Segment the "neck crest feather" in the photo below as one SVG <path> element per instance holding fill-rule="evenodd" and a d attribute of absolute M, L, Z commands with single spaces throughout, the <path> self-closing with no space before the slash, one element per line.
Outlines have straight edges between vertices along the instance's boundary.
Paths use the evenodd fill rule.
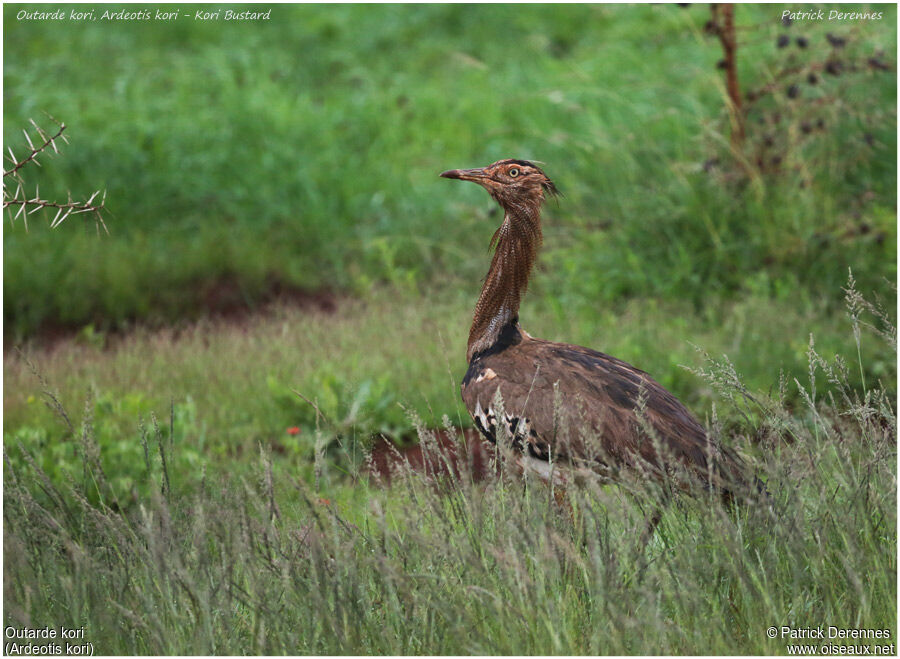
<path fill-rule="evenodd" d="M 540 206 L 507 206 L 503 222 L 492 239 L 491 244 L 496 248 L 475 309 L 468 341 L 467 360 L 471 361 L 473 357 L 492 347 L 504 336 L 509 336 L 502 331 L 507 327 L 517 328 L 519 307 L 527 287 L 530 274 L 542 241 Z"/>

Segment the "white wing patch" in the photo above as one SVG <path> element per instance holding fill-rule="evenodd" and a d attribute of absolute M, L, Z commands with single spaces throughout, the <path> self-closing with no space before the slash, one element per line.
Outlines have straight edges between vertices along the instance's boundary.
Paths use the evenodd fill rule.
<path fill-rule="evenodd" d="M 495 420 L 493 411 L 489 408 L 487 412 L 480 406 L 480 401 L 476 401 L 476 407 L 474 413 L 475 418 L 480 422 L 482 428 L 490 432 L 494 432 Z"/>
<path fill-rule="evenodd" d="M 527 441 L 532 432 L 530 420 L 526 418 L 521 418 L 508 413 L 504 413 L 504 423 L 513 440 L 513 444 L 521 447 L 523 441 Z M 491 441 L 496 441 L 496 414 L 490 406 L 485 410 L 477 399 L 473 415 L 483 431 Z M 488 369 L 489 372 L 496 376 L 492 370 Z"/>

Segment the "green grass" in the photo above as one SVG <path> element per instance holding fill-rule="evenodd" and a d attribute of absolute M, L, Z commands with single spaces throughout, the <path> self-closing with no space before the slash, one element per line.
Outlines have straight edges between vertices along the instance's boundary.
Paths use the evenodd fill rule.
<path fill-rule="evenodd" d="M 701 493 L 677 498 L 646 551 L 638 544 L 643 512 L 663 495 L 642 478 L 608 486 L 586 484 L 565 492 L 572 514 L 556 505 L 548 487 L 509 474 L 486 482 L 433 480 L 402 469 L 388 490 L 366 474 L 364 458 L 370 432 L 412 433 L 430 452 L 431 430 L 459 420 L 458 389 L 466 307 L 445 295 L 431 309 L 423 301 L 385 293 L 368 303 L 346 302 L 331 316 L 284 311 L 240 325 L 202 325 L 183 332 L 138 333 L 100 348 L 92 336 L 24 353 L 45 382 L 37 382 L 23 355 L 8 354 L 5 365 L 5 624 L 84 626 L 97 651 L 123 653 L 619 653 L 785 653 L 787 642 L 764 635 L 770 625 L 886 628 L 896 639 L 896 508 L 895 335 L 888 319 L 858 304 L 839 323 L 756 300 L 725 306 L 708 322 L 643 300 L 620 316 L 600 316 L 609 338 L 595 344 L 646 366 L 691 403 L 728 445 L 742 453 L 773 495 L 774 509 L 763 503 L 728 509 Z M 824 328 L 811 345 L 808 335 L 785 341 L 789 328 L 805 323 Z M 682 334 L 713 342 L 711 359 L 683 344 Z M 291 387 L 314 398 L 327 418 L 319 420 Z M 587 330 L 575 322 L 564 329 L 580 339 Z M 786 354 L 780 379 L 775 354 Z M 303 428 L 296 437 L 284 431 L 295 423 Z M 703 378 L 675 366 L 681 360 Z"/>
<path fill-rule="evenodd" d="M 6 353 L 4 414 L 6 443 L 22 441 L 42 457 L 44 469 L 53 472 L 78 462 L 78 444 L 41 401 L 41 386 L 31 370 L 36 369 L 67 408 L 78 410 L 89 393 L 93 396 L 97 439 L 126 493 L 143 471 L 137 419 L 155 413 L 167 424 L 172 404 L 179 424 L 180 454 L 193 469 L 201 463 L 244 469 L 247 456 L 255 455 L 258 443 L 279 447 L 281 461 L 296 473 L 310 474 L 317 414 L 294 390 L 315 401 L 331 423 L 322 431 L 367 446 L 374 432 L 401 439 L 412 434 L 401 404 L 420 411 L 432 428 L 447 414 L 457 425 L 472 425 L 459 397 L 459 385 L 465 370 L 465 339 L 477 285 L 473 282 L 469 295 L 438 288 L 425 297 L 381 290 L 366 301 L 343 300 L 333 315 L 286 308 L 275 310 L 268 316 L 237 323 L 204 323 L 179 331 L 141 331 L 122 338 L 85 334 L 46 350 L 36 346 Z M 538 277 L 521 313 L 524 326 L 537 336 L 591 346 L 627 360 L 650 373 L 694 409 L 701 418 L 710 415 L 718 393 L 685 368 L 701 369 L 705 361 L 694 345 L 715 356 L 727 354 L 751 389 L 766 392 L 776 387 L 781 370 L 787 379 L 806 378 L 809 335 L 796 327 L 815 329 L 817 350 L 828 357 L 856 354 L 847 316 L 825 314 L 814 305 L 800 306 L 754 297 L 707 307 L 704 315 L 685 313 L 685 306 L 651 299 L 635 300 L 619 310 L 599 310 L 591 320 L 560 307 Z M 871 342 L 862 342 L 865 378 L 889 387 L 897 372 L 892 359 Z M 862 375 L 855 370 L 848 375 L 852 386 L 861 387 Z M 300 437 L 289 437 L 284 430 L 295 425 L 302 428 Z"/>
<path fill-rule="evenodd" d="M 15 21 L 19 5 L 5 8 L 4 141 L 22 152 L 21 128 L 47 111 L 70 125 L 71 146 L 27 175 L 46 197 L 106 188 L 112 236 L 100 238 L 74 221 L 52 233 L 33 216 L 29 235 L 20 224 L 4 234 L 4 318 L 7 329 L 21 339 L 40 328 L 121 327 L 137 321 L 168 321 L 202 312 L 205 291 L 221 280 L 235 281 L 239 298 L 253 306 L 275 284 L 310 289 L 329 287 L 365 294 L 373 284 L 424 286 L 450 270 L 478 277 L 492 226 L 486 195 L 436 178 L 447 167 L 480 165 L 507 156 L 541 159 L 567 197 L 547 215 L 548 255 L 563 305 L 613 303 L 630 296 L 678 297 L 699 304 L 711 293 L 761 292 L 791 298 L 800 288 L 833 297 L 851 265 L 865 289 L 895 276 L 896 76 L 865 70 L 866 58 L 882 50 L 889 63 L 896 60 L 895 8 L 883 7 L 885 18 L 852 35 L 843 56 L 861 61 L 864 70 L 804 86 L 801 101 L 777 96 L 750 118 L 752 137 L 772 133 L 785 160 L 782 172 L 754 177 L 751 186 L 730 177 L 718 43 L 702 34 L 706 7 L 496 6 L 279 6 L 265 25 L 89 23 Z M 795 24 L 790 34 L 810 39 L 808 51 L 775 49 L 781 7 L 747 5 L 736 14 L 751 36 L 739 55 L 745 91 L 763 85 L 780 66 L 824 60 L 830 51 L 823 34 L 837 26 Z M 823 119 L 826 129 L 806 139 L 798 131 L 802 121 Z M 782 116 L 777 127 L 756 124 L 774 111 Z M 701 164 L 716 156 L 722 163 L 709 174 Z"/>
<path fill-rule="evenodd" d="M 665 496 L 649 479 L 627 477 L 618 485 L 585 484 L 567 490 L 561 507 L 546 486 L 506 472 L 477 484 L 465 468 L 459 478 L 427 478 L 400 465 L 389 490 L 364 471 L 350 441 L 341 442 L 333 459 L 316 458 L 316 491 L 289 461 L 274 458 L 266 442 L 241 461 L 247 472 L 230 465 L 187 468 L 176 456 L 196 446 L 176 418 L 174 439 L 161 428 L 144 434 L 146 456 L 130 501 L 101 450 L 96 418 L 88 414 L 78 430 L 81 464 L 67 475 L 45 475 L 35 448 L 9 447 L 5 462 L 5 625 L 86 627 L 87 638 L 103 653 L 418 654 L 754 654 L 787 653 L 787 641 L 766 636 L 770 625 L 884 629 L 896 643 L 896 422 L 892 395 L 869 384 L 864 397 L 846 382 L 854 360 L 826 359 L 814 347 L 808 352 L 809 377 L 768 394 L 747 390 L 726 363 L 705 365 L 708 381 L 732 401 L 712 429 L 721 433 L 723 418 L 740 417 L 722 439 L 745 455 L 773 498 L 728 508 L 702 492 L 679 497 L 666 508 L 659 530 L 645 549 L 638 540 L 645 513 Z M 433 461 L 432 434 L 415 415 L 410 421 Z M 896 333 L 874 318 L 876 328 L 889 331 L 882 352 L 895 355 Z M 788 391 L 800 394 L 801 403 L 792 403 Z M 862 340 L 874 340 L 863 324 Z"/>

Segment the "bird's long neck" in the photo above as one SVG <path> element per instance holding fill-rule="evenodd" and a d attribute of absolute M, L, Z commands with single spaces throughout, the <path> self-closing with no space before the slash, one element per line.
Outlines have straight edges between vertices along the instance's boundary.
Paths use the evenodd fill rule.
<path fill-rule="evenodd" d="M 492 347 L 500 340 L 504 330 L 514 328 L 518 321 L 518 313 L 521 300 L 526 290 L 530 273 L 542 240 L 539 204 L 507 208 L 503 222 L 491 241 L 496 248 L 476 306 L 468 340 L 467 361 L 471 361 L 474 356 Z"/>

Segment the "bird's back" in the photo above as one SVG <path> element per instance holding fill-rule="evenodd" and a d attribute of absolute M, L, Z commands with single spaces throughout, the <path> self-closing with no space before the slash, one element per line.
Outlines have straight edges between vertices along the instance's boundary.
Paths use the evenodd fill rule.
<path fill-rule="evenodd" d="M 682 403 L 646 373 L 614 357 L 584 347 L 539 340 L 511 328 L 506 341 L 472 360 L 462 384 L 462 396 L 480 431 L 493 441 L 499 436 L 511 437 L 514 445 L 533 458 L 612 468 L 645 467 L 660 475 L 680 465 L 704 482 L 722 490 L 729 489 L 725 482 L 739 477 L 741 470 L 737 456 L 720 448 Z M 499 389 L 507 432 L 497 432 L 498 413 L 495 397 Z"/>

